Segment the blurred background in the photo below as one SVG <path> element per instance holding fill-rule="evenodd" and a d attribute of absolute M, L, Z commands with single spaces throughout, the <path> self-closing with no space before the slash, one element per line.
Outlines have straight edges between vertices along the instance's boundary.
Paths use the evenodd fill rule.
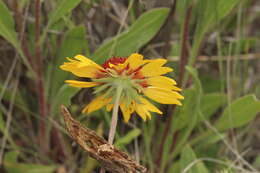
<path fill-rule="evenodd" d="M 81 90 L 64 85 L 64 80 L 76 78 L 58 68 L 68 58 L 81 53 L 99 64 L 113 56 L 128 56 L 132 53 L 139 52 L 147 58 L 166 58 L 174 71 L 168 75 L 176 80 L 185 97 L 182 108 L 165 105 L 157 105 L 164 112 L 163 116 L 153 115 L 152 120 L 144 122 L 137 116 L 132 116 L 130 122 L 125 124 L 120 116 L 115 142 L 115 146 L 126 152 L 138 162 L 148 168 L 148 173 L 260 173 L 260 120 L 259 116 L 260 108 L 260 39 L 260 1 L 256 0 L 67 0 L 0 0 L 0 169 L 2 173 L 98 173 L 100 168 L 99 164 L 88 156 L 67 134 L 60 111 L 60 105 L 64 104 L 70 109 L 75 118 L 85 126 L 94 130 L 100 135 L 107 138 L 111 114 L 103 110 L 97 111 L 88 116 L 81 114 L 81 110 L 93 97 L 91 88 Z"/>

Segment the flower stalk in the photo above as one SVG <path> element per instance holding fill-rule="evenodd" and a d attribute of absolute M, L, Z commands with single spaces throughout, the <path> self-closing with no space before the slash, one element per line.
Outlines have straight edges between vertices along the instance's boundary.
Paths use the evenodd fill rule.
<path fill-rule="evenodd" d="M 118 120 L 118 113 L 120 102 L 120 100 L 123 89 L 121 86 L 118 86 L 116 94 L 116 96 L 113 108 L 112 117 L 110 125 L 109 135 L 108 139 L 108 143 L 112 145 L 113 143 L 116 131 L 117 124 Z M 100 173 L 105 173 L 105 169 L 103 168 L 101 168 Z"/>
<path fill-rule="evenodd" d="M 115 102 L 114 105 L 113 109 L 112 118 L 111 120 L 109 134 L 108 143 L 112 145 L 114 140 L 116 130 L 118 119 L 118 113 L 120 101 L 121 96 L 123 88 L 120 85 L 117 89 Z"/>

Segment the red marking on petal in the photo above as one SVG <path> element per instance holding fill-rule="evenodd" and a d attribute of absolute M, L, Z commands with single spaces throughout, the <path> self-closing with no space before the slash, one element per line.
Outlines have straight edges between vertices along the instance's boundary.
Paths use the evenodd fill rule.
<path fill-rule="evenodd" d="M 97 73 L 96 78 L 97 79 L 104 78 L 110 76 L 105 72 L 100 72 L 102 73 Z"/>
<path fill-rule="evenodd" d="M 147 82 L 148 81 L 144 81 L 140 83 L 139 84 L 144 88 L 145 88 L 149 86 Z"/>
<path fill-rule="evenodd" d="M 145 78 L 140 71 L 141 70 L 136 71 L 135 69 L 134 71 L 129 74 L 132 74 L 132 79 L 144 79 Z"/>
<path fill-rule="evenodd" d="M 102 67 L 106 69 L 106 68 L 110 68 L 110 65 L 108 64 L 115 64 L 113 65 L 123 64 L 126 60 L 128 58 L 124 57 L 113 57 L 111 58 L 106 61 L 105 62 L 102 66 Z"/>

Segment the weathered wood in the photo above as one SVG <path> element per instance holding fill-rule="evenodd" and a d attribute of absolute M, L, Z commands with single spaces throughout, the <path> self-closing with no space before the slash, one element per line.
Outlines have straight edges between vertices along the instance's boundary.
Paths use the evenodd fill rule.
<path fill-rule="evenodd" d="M 97 135 L 95 131 L 92 130 L 82 126 L 80 123 L 73 119 L 70 113 L 66 107 L 65 106 L 61 106 L 61 111 L 63 115 L 67 130 L 74 141 L 76 141 L 91 157 L 95 159 L 100 163 L 102 167 L 109 171 L 113 173 L 131 173 L 142 172 L 142 173 L 146 172 L 146 168 L 138 164 L 125 153 L 117 149 L 112 145 L 111 145 L 103 138 Z"/>

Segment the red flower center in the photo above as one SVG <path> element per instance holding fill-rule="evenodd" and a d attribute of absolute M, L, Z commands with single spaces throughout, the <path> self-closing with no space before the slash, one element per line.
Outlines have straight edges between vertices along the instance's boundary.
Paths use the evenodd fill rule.
<path fill-rule="evenodd" d="M 140 72 L 140 71 L 142 68 L 142 66 L 141 66 L 136 69 L 129 69 L 129 68 L 128 64 L 125 68 L 119 71 L 117 71 L 119 75 L 120 74 L 125 70 L 129 70 L 127 74 L 130 75 L 132 75 L 132 79 L 145 79 L 145 78 Z M 111 58 L 110 58 L 106 61 L 105 62 L 102 66 L 104 69 L 111 68 L 110 65 L 111 64 L 115 65 L 122 64 L 127 60 L 127 57 L 113 57 Z M 144 80 L 144 81 L 138 83 L 143 87 L 144 88 L 148 87 L 148 83 Z M 99 75 L 99 78 L 104 77 L 102 74 L 100 77 Z"/>
<path fill-rule="evenodd" d="M 128 58 L 124 57 L 113 57 L 111 58 L 104 62 L 106 63 L 102 64 L 102 67 L 106 69 L 106 68 L 110 68 L 110 65 L 108 64 L 115 64 L 113 65 L 123 64 L 126 60 Z"/>

